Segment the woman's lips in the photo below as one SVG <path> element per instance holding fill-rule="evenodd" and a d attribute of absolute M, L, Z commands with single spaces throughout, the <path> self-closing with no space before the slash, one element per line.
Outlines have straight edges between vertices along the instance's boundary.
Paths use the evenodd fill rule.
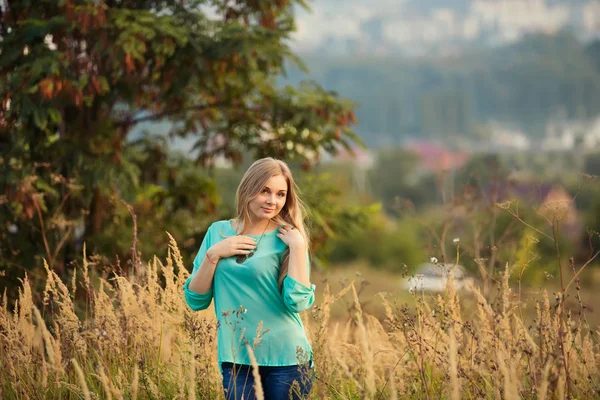
<path fill-rule="evenodd" d="M 275 211 L 273 210 L 275 209 L 263 208 L 264 211 L 268 213 Z"/>

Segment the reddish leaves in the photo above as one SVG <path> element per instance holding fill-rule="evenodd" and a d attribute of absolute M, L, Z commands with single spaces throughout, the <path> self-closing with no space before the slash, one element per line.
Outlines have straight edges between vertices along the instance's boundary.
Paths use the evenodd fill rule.
<path fill-rule="evenodd" d="M 135 70 L 135 64 L 133 60 L 133 58 L 130 54 L 126 53 L 125 56 L 125 65 L 127 74 L 132 74 Z"/>
<path fill-rule="evenodd" d="M 62 94 L 73 95 L 74 91 L 74 86 L 66 79 L 62 78 L 58 76 L 53 76 L 42 79 L 39 83 L 39 90 L 45 100 L 50 100 Z"/>
<path fill-rule="evenodd" d="M 37 176 L 28 176 L 12 187 L 10 185 L 7 189 L 7 198 L 11 201 L 13 201 L 20 205 L 27 218 L 32 219 L 37 206 L 39 208 L 38 198 L 41 194 L 37 192 L 34 186 L 34 182 L 38 179 Z"/>
<path fill-rule="evenodd" d="M 275 17 L 273 13 L 269 12 L 262 15 L 260 21 L 261 26 L 271 29 L 275 29 L 276 27 Z"/>
<path fill-rule="evenodd" d="M 89 31 L 101 28 L 106 22 L 106 6 L 102 3 L 91 6 L 74 6 L 71 2 L 67 0 L 65 4 L 66 15 L 68 20 L 75 22 L 84 34 L 89 32 Z"/>
<path fill-rule="evenodd" d="M 50 99 L 55 96 L 54 95 L 54 80 L 51 78 L 45 78 L 40 82 L 39 87 L 42 95 L 44 99 Z"/>
<path fill-rule="evenodd" d="M 92 76 L 91 79 L 92 86 L 96 93 L 99 94 L 101 93 L 101 88 L 97 77 L 96 76 Z"/>

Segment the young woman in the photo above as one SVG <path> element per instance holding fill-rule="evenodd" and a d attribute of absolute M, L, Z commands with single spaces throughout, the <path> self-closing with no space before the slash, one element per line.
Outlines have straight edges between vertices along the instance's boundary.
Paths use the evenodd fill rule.
<path fill-rule="evenodd" d="M 184 286 L 185 300 L 193 310 L 206 309 L 214 298 L 218 332 L 218 359 L 223 375 L 223 385 L 226 399 L 255 399 L 255 385 L 251 364 L 252 352 L 258 365 L 264 398 L 269 400 L 306 398 L 312 387 L 312 351 L 298 313 L 313 305 L 315 287 L 309 280 L 308 238 L 303 220 L 303 206 L 296 193 L 296 188 L 290 169 L 283 161 L 265 157 L 253 163 L 241 180 L 236 195 L 237 215 L 235 219 L 215 222 L 209 228 L 194 262 L 193 272 Z"/>

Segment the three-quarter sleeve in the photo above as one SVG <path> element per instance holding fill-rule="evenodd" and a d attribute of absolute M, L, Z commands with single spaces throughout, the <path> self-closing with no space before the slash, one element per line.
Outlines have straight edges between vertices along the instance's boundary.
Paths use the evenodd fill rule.
<path fill-rule="evenodd" d="M 183 286 L 184 295 L 187 303 L 190 308 L 195 311 L 202 310 L 208 308 L 213 298 L 213 292 L 212 288 L 205 293 L 197 293 L 189 289 L 189 284 L 194 275 L 197 273 L 208 249 L 211 245 L 211 236 L 212 224 L 207 231 L 199 250 L 193 262 L 193 270 L 189 278 L 188 278 Z"/>
<path fill-rule="evenodd" d="M 285 306 L 291 311 L 297 313 L 305 310 L 311 307 L 315 299 L 315 290 L 316 286 L 312 284 L 308 287 L 289 276 L 289 275 L 284 278 L 282 292 Z M 306 261 L 310 278 L 310 260 L 309 260 L 308 251 L 306 255 Z"/>

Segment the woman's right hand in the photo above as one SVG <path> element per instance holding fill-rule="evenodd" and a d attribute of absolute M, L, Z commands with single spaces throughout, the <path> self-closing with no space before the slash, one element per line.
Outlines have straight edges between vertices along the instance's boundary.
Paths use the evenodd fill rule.
<path fill-rule="evenodd" d="M 248 254 L 256 248 L 256 240 L 250 236 L 240 235 L 229 237 L 212 246 L 208 249 L 207 254 L 211 260 L 230 257 L 236 255 Z"/>

